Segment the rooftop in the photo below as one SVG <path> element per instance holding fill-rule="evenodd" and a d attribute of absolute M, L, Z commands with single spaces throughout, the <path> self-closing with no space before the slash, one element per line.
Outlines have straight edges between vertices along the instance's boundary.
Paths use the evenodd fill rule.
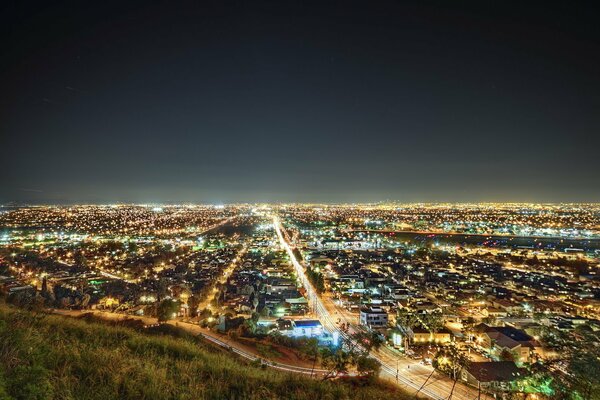
<path fill-rule="evenodd" d="M 322 325 L 319 320 L 295 320 L 294 322 L 294 326 L 297 327 L 302 328 L 317 327 L 321 327 Z"/>
<path fill-rule="evenodd" d="M 471 362 L 467 367 L 468 372 L 476 378 L 480 382 L 506 382 L 516 380 L 521 374 L 521 369 L 519 369 L 513 361 L 499 361 L 497 362 L 489 361 L 483 362 Z"/>

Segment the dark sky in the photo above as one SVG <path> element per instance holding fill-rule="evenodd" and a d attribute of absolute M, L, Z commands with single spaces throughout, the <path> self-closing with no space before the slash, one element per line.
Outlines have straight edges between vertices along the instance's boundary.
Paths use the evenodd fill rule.
<path fill-rule="evenodd" d="M 32 3 L 15 0 L 2 2 L 0 68 L 0 202 L 180 202 L 293 201 L 355 202 L 389 200 L 412 201 L 600 201 L 600 36 L 596 10 L 578 1 L 555 6 L 542 2 L 479 2 L 381 1 L 355 2 L 229 1 L 158 2 L 94 1 Z"/>

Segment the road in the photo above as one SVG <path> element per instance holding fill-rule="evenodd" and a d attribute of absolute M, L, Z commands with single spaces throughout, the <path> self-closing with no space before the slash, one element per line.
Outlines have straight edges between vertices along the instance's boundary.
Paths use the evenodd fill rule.
<path fill-rule="evenodd" d="M 382 367 L 382 377 L 395 382 L 407 389 L 436 400 L 451 399 L 460 400 L 491 399 L 491 397 L 481 394 L 475 389 L 460 382 L 455 383 L 449 378 L 436 372 L 430 367 L 426 367 L 412 360 L 402 356 L 395 350 L 384 345 L 379 351 L 371 351 L 370 356 L 379 361 Z M 303 266 L 297 259 L 292 249 L 284 237 L 280 219 L 276 214 L 273 218 L 273 224 L 281 245 L 287 252 L 298 277 L 305 289 L 307 298 L 312 306 L 314 311 L 326 330 L 332 333 L 336 332 L 342 337 L 350 339 L 338 326 L 334 318 L 340 318 L 344 323 L 348 322 L 352 328 L 356 329 L 355 323 L 356 317 L 348 320 L 346 314 L 340 311 L 329 296 L 320 297 L 307 277 Z"/>
<path fill-rule="evenodd" d="M 211 311 L 215 311 L 212 305 L 212 301 L 216 299 L 219 295 L 219 291 L 216 285 L 226 283 L 229 278 L 236 268 L 237 268 L 238 264 L 243 258 L 247 251 L 247 246 L 245 243 L 243 246 L 237 253 L 226 268 L 223 270 L 221 276 L 212 284 L 212 288 L 206 299 L 199 304 L 197 308 L 200 310 L 206 309 L 210 309 Z"/>
<path fill-rule="evenodd" d="M 398 234 L 424 235 L 447 236 L 482 237 L 480 238 L 499 239 L 513 239 L 554 240 L 585 241 L 600 241 L 599 237 L 587 236 L 580 236 L 566 237 L 558 235 L 521 235 L 513 234 L 491 233 L 487 234 L 483 233 L 450 232 L 441 230 L 405 230 L 383 229 L 379 230 L 375 229 L 343 229 L 342 232 L 347 233 L 360 232 L 380 234 L 387 234 L 391 233 Z"/>

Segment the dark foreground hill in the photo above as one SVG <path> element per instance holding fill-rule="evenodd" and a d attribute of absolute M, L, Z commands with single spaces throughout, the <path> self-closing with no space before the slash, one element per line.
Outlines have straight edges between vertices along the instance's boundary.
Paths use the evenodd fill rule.
<path fill-rule="evenodd" d="M 324 382 L 292 374 L 287 374 L 247 363 L 229 354 L 212 348 L 193 338 L 182 338 L 149 335 L 126 327 L 110 326 L 101 323 L 19 310 L 0 304 L 0 399 L 102 399 L 286 399 L 404 399 L 401 392 L 381 384 L 365 386 L 344 382 Z"/>

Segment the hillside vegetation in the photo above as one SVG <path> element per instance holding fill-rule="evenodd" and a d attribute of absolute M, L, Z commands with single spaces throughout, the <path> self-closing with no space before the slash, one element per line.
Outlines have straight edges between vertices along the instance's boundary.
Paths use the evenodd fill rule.
<path fill-rule="evenodd" d="M 217 350 L 192 337 L 159 336 L 146 334 L 127 327 L 110 326 L 97 322 L 19 310 L 0 303 L 0 399 L 102 399 L 308 399 L 404 399 L 400 391 L 379 383 L 369 386 L 344 382 L 326 382 L 276 371 L 244 362 L 223 351 Z"/>

